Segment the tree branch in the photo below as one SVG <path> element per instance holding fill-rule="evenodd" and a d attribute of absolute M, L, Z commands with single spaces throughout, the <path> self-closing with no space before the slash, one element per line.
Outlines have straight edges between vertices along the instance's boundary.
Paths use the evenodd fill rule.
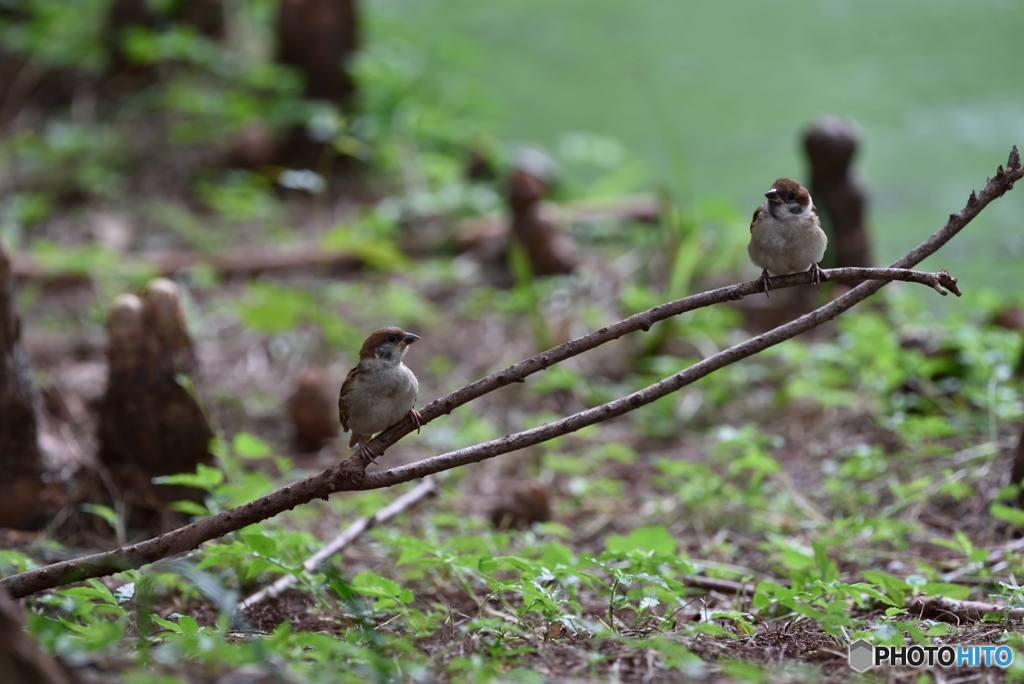
<path fill-rule="evenodd" d="M 427 477 L 415 488 L 404 494 L 371 516 L 358 519 L 330 542 L 304 562 L 303 568 L 306 573 L 316 572 L 325 560 L 342 550 L 372 528 L 388 521 L 416 505 L 421 501 L 438 492 L 434 478 Z M 258 591 L 237 604 L 235 611 L 246 611 L 266 598 L 275 598 L 298 582 L 297 576 L 288 574 L 278 578 L 273 584 Z"/>
<path fill-rule="evenodd" d="M 633 410 L 681 388 L 722 367 L 806 331 L 842 313 L 880 289 L 888 279 L 867 281 L 830 303 L 787 324 L 707 358 L 685 370 L 626 397 L 543 426 L 489 442 L 382 472 L 365 474 L 366 463 L 356 456 L 323 472 L 287 486 L 244 505 L 198 521 L 148 541 L 115 550 L 47 566 L 1 579 L 0 586 L 17 598 L 68 583 L 139 567 L 167 556 L 195 549 L 201 544 L 333 492 L 363 490 L 385 487 L 529 446 Z M 639 329 L 647 330 L 657 321 L 710 304 L 739 298 L 756 292 L 757 283 L 751 282 L 711 291 L 654 308 L 537 355 L 428 404 L 420 413 L 425 423 L 495 389 L 516 382 L 551 365 Z M 935 252 L 967 225 L 986 206 L 1012 188 L 1024 175 L 1018 148 L 1012 148 L 1006 170 L 1001 165 L 980 193 L 972 192 L 964 209 L 950 216 L 946 224 L 930 238 L 893 264 L 893 268 L 907 270 Z M 378 454 L 413 429 L 408 419 L 382 433 L 369 443 Z M 772 279 L 775 288 L 809 283 L 809 274 L 798 274 Z M 860 279 L 866 269 L 852 269 Z M 952 291 L 956 283 L 939 282 Z M 942 274 L 930 274 L 941 280 Z"/>
<path fill-rule="evenodd" d="M 420 412 L 423 425 L 483 395 L 511 384 L 524 382 L 527 377 L 562 361 L 639 330 L 647 331 L 656 323 L 678 315 L 716 304 L 738 300 L 750 295 L 761 294 L 760 279 L 715 289 L 660 305 L 634 315 L 581 337 L 559 345 L 483 378 L 426 405 Z M 902 267 L 876 268 L 849 268 L 823 269 L 830 282 L 880 280 L 879 288 L 887 282 L 894 281 L 913 282 L 930 286 L 944 296 L 950 291 L 958 296 L 962 294 L 957 285 L 957 280 L 944 270 L 937 273 L 915 271 Z M 378 455 L 416 428 L 411 421 L 407 419 L 378 434 L 369 444 Z M 798 273 L 770 278 L 774 290 L 812 283 L 810 273 Z"/>

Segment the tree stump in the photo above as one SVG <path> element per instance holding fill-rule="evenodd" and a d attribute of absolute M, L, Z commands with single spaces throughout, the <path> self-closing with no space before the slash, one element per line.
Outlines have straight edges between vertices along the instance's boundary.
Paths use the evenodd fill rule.
<path fill-rule="evenodd" d="M 325 101 L 345 110 L 351 107 L 357 88 L 349 71 L 349 63 L 360 44 L 357 0 L 281 0 L 277 22 L 278 62 L 298 69 L 305 78 L 304 96 L 309 99 Z M 321 158 L 328 141 L 309 139 L 305 127 L 297 126 L 287 136 L 278 151 L 278 157 L 284 163 L 305 168 L 319 169 Z"/>
<path fill-rule="evenodd" d="M 572 273 L 575 267 L 571 242 L 544 212 L 543 200 L 549 188 L 552 172 L 553 162 L 544 154 L 535 150 L 524 150 L 520 154 L 508 183 L 508 203 L 512 216 L 511 233 L 527 254 L 534 276 L 542 276 Z"/>
<path fill-rule="evenodd" d="M 1017 486 L 1019 488 L 1024 480 L 1024 431 L 1022 431 L 1015 454 L 1012 466 L 1010 480 L 1010 484 Z M 1018 496 L 1018 503 L 1019 507 L 1024 508 L 1024 489 L 1019 489 Z"/>
<path fill-rule="evenodd" d="M 73 680 L 62 669 L 55 660 L 43 654 L 35 643 L 26 633 L 24 627 L 24 619 L 18 606 L 4 591 L 0 591 L 0 672 L 4 673 L 4 684 L 70 684 Z"/>
<path fill-rule="evenodd" d="M 321 448 L 326 442 L 338 436 L 337 389 L 328 384 L 323 369 L 312 367 L 304 370 L 294 391 L 288 401 L 288 409 L 294 432 L 294 438 L 297 445 L 302 451 L 315 451 Z"/>
<path fill-rule="evenodd" d="M 60 505 L 61 494 L 55 486 L 47 483 L 43 477 L 45 469 L 39 444 L 37 413 L 40 399 L 20 344 L 20 320 L 16 308 L 16 301 L 10 256 L 5 244 L 0 239 L 0 474 L 0 526 L 21 529 L 37 529 L 47 524 Z"/>
<path fill-rule="evenodd" d="M 167 515 L 167 504 L 180 499 L 201 500 L 202 492 L 193 488 L 152 484 L 152 479 L 159 476 L 194 472 L 199 464 L 213 464 L 208 442 L 214 435 L 196 395 L 197 362 L 180 303 L 178 286 L 162 277 L 150 282 L 140 297 L 128 293 L 115 298 L 107 323 L 109 373 L 108 384 L 100 406 L 98 462 L 108 470 L 118 494 L 132 509 L 128 525 L 150 528 L 155 521 Z"/>
<path fill-rule="evenodd" d="M 873 267 L 871 239 L 865 219 L 867 197 L 864 185 L 851 165 L 857 151 L 860 136 L 854 125 L 838 117 L 828 116 L 820 119 L 806 130 L 803 140 L 811 171 L 810 190 L 816 206 L 820 209 L 823 227 L 829 235 L 829 245 L 824 262 L 830 267 Z"/>
<path fill-rule="evenodd" d="M 512 490 L 492 508 L 489 513 L 492 524 L 499 529 L 527 529 L 535 522 L 545 522 L 551 519 L 550 496 L 546 487 L 540 482 L 536 480 L 530 480 L 511 488 L 506 484 L 503 488 Z"/>

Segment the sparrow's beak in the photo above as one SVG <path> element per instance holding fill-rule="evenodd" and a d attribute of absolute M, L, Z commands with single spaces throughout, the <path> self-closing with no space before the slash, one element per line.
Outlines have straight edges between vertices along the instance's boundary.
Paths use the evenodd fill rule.
<path fill-rule="evenodd" d="M 770 201 L 776 203 L 781 202 L 781 198 L 778 192 L 774 187 L 765 193 L 765 197 Z"/>
<path fill-rule="evenodd" d="M 403 346 L 407 346 L 421 339 L 420 337 L 414 334 L 410 333 L 406 333 L 406 334 L 402 341 L 403 342 Z"/>

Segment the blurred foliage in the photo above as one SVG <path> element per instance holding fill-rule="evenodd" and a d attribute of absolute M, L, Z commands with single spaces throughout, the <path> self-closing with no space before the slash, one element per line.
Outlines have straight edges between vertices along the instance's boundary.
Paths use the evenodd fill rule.
<path fill-rule="evenodd" d="M 41 69 L 52 67 L 77 67 L 96 74 L 106 66 L 107 56 L 101 40 L 108 0 L 30 0 L 4 4 L 3 9 L 12 10 L 12 14 L 0 14 L 0 48 L 31 57 Z M 26 15 L 28 21 L 16 14 Z"/>

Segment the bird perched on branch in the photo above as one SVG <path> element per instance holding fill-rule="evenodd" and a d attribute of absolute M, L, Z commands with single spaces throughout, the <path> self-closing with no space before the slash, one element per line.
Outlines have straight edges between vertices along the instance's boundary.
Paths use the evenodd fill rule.
<path fill-rule="evenodd" d="M 750 227 L 751 237 L 748 247 L 748 254 L 752 262 L 763 269 L 760 280 L 761 288 L 767 296 L 770 288 L 769 274 L 779 275 L 809 270 L 814 284 L 819 285 L 821 280 L 828 278 L 818 266 L 818 262 L 823 258 L 827 244 L 827 236 L 821 228 L 818 215 L 808 191 L 797 182 L 788 178 L 780 178 L 774 182 L 770 190 L 765 193 L 766 201 L 754 211 Z"/>
<path fill-rule="evenodd" d="M 409 346 L 421 338 L 396 327 L 386 327 L 373 332 L 364 342 L 360 350 L 358 363 L 348 374 L 341 388 L 338 404 L 340 422 L 344 430 L 352 432 L 349 447 L 354 447 L 358 442 L 360 455 L 372 461 L 378 456 L 365 444 L 375 434 L 397 424 L 408 414 L 418 431 L 421 425 L 421 415 L 413 409 L 418 393 L 418 380 L 410 369 L 402 363 Z"/>

